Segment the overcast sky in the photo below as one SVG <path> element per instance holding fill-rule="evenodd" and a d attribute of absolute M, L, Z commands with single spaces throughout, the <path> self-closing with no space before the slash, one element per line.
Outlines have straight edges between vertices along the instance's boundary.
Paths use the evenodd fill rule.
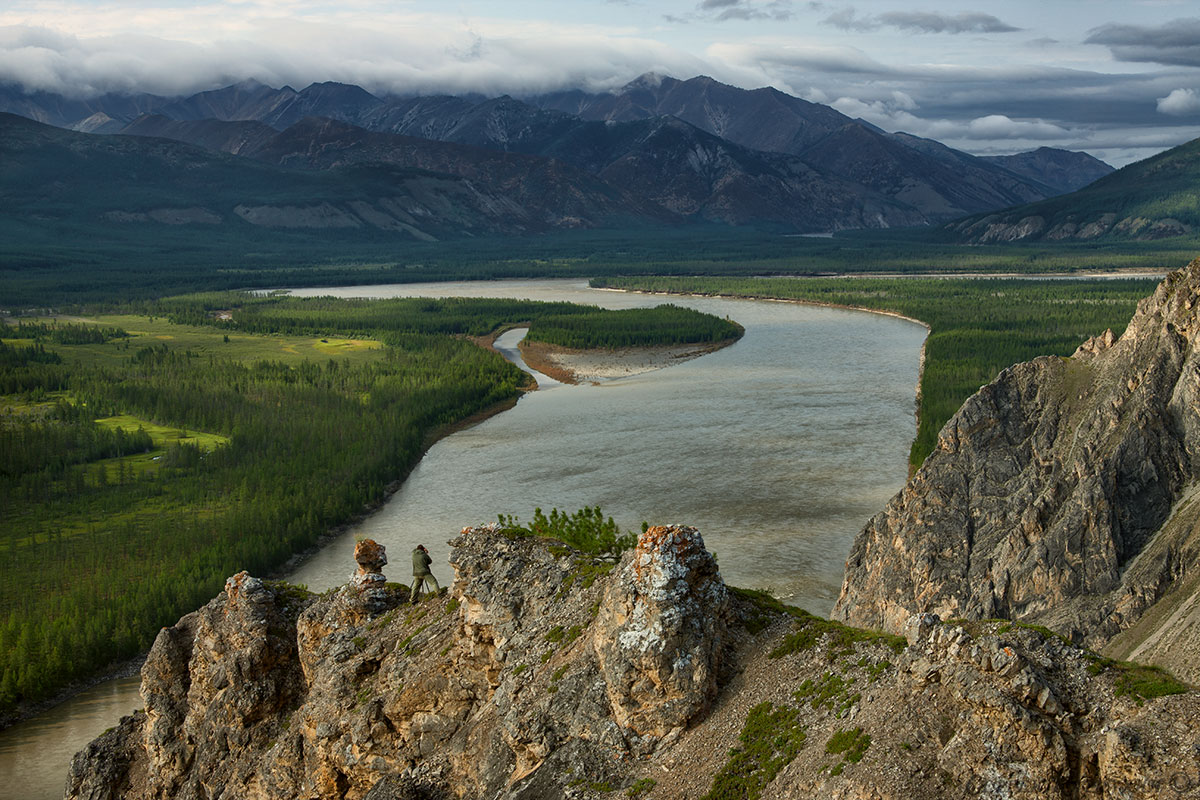
<path fill-rule="evenodd" d="M 1118 166 L 1200 136 L 1200 9 L 1196 0 L 1036 0 L 803 2 L 798 0 L 513 0 L 505 2 L 329 0 L 5 0 L 0 8 L 0 82 L 81 96 L 108 91 L 186 94 L 252 78 L 277 87 L 333 80 L 359 84 L 376 93 L 484 92 L 518 94 L 576 87 L 600 90 L 617 87 L 649 70 L 685 79 L 702 73 L 744 88 L 771 86 L 894 130 L 930 137 L 976 154 L 1001 154 L 1047 145 L 1085 150 Z"/>

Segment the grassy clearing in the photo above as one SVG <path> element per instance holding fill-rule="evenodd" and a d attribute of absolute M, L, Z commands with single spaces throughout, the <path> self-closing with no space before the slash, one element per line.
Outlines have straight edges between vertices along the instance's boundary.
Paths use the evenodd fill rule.
<path fill-rule="evenodd" d="M 218 434 L 197 432 L 158 424 L 132 415 L 124 414 L 95 420 L 97 424 L 105 427 L 133 432 L 142 429 L 151 436 L 156 449 L 164 449 L 170 444 L 183 444 L 195 446 L 206 452 L 229 443 L 229 437 Z"/>
<path fill-rule="evenodd" d="M 354 366 L 381 359 L 384 352 L 382 343 L 376 339 L 277 335 L 246 333 L 214 327 L 173 324 L 165 318 L 127 314 L 108 314 L 85 317 L 71 317 L 70 321 L 122 328 L 129 336 L 100 344 L 65 345 L 54 347 L 65 359 L 88 365 L 113 366 L 120 364 L 140 348 L 161 343 L 205 357 L 211 356 L 249 363 L 265 360 L 281 362 L 293 366 L 305 361 L 324 361 L 330 358 L 348 361 Z M 28 340 L 4 339 L 5 343 L 16 345 L 29 344 Z M 33 321 L 48 321 L 48 318 L 37 318 Z"/>

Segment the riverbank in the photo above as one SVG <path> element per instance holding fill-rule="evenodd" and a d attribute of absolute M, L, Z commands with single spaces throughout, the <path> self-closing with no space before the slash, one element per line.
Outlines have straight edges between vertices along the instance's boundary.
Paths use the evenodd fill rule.
<path fill-rule="evenodd" d="M 734 343 L 738 339 L 730 339 L 723 342 L 609 349 L 596 349 L 582 350 L 537 342 L 523 341 L 518 345 L 523 358 L 528 366 L 561 382 L 571 384 L 591 383 L 598 384 L 606 381 L 644 373 L 687 361 L 716 351 Z"/>
<path fill-rule="evenodd" d="M 133 676 L 139 672 L 149 651 L 145 651 L 132 658 L 112 665 L 98 674 L 72 683 L 50 697 L 26 705 L 22 704 L 13 709 L 0 714 L 0 732 L 21 722 L 38 716 L 107 681 Z M 264 576 L 269 579 L 285 579 L 323 549 L 377 511 L 399 490 L 411 473 L 411 469 L 385 486 L 380 497 L 365 505 L 352 517 L 332 528 L 320 536 L 314 544 L 292 555 L 281 565 Z M 413 468 L 431 447 L 443 438 L 481 423 L 494 416 L 514 407 L 519 398 L 511 398 L 495 404 L 458 421 L 443 425 L 427 434 L 424 440 L 420 454 Z"/>

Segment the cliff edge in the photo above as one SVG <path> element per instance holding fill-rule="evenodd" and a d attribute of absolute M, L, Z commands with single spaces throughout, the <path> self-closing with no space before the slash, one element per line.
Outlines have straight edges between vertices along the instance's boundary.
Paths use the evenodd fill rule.
<path fill-rule="evenodd" d="M 1008 618 L 1043 624 L 1090 648 L 1111 645 L 1116 655 L 1149 655 L 1191 681 L 1199 680 L 1200 607 L 1196 584 L 1200 537 L 1200 507 L 1195 503 L 1200 446 L 1200 262 L 1168 275 L 1151 297 L 1145 298 L 1120 339 L 1107 332 L 1086 342 L 1070 358 L 1044 357 L 1009 368 L 968 400 L 940 432 L 937 447 L 904 488 L 865 526 L 852 547 L 834 617 L 852 624 L 898 631 L 913 613 L 935 612 L 945 618 Z"/>
<path fill-rule="evenodd" d="M 383 549 L 364 544 L 358 572 L 346 586 L 321 595 L 239 573 L 213 601 L 160 633 L 141 674 L 144 707 L 75 756 L 67 798 L 155 800 L 315 800 L 643 798 L 824 797 L 893 799 L 970 797 L 1049 798 L 1153 797 L 1171 791 L 1200 791 L 1200 696 L 1160 673 L 1110 662 L 1043 631 L 1007 624 L 953 625 L 926 614 L 907 620 L 905 638 L 851 628 L 782 606 L 765 595 L 727 588 L 695 528 L 650 527 L 618 562 L 490 525 L 466 529 L 452 541 L 455 579 L 449 592 L 410 605 L 405 588 L 382 579 Z"/>

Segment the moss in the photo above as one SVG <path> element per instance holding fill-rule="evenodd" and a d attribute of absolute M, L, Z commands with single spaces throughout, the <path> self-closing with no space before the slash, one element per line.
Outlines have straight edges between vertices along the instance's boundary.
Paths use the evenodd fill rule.
<path fill-rule="evenodd" d="M 997 633 L 1002 635 L 1016 629 L 1027 630 L 1037 632 L 1045 638 L 1053 638 L 1074 646 L 1074 643 L 1067 637 L 1049 629 L 1044 626 L 1016 621 L 1006 621 L 997 629 Z"/>
<path fill-rule="evenodd" d="M 390 625 L 396 616 L 395 610 L 391 610 L 371 622 L 367 626 L 369 630 L 377 630 Z"/>
<path fill-rule="evenodd" d="M 650 791 L 656 785 L 656 781 L 651 778 L 642 778 L 630 785 L 626 792 L 626 797 L 631 798 L 638 798 Z"/>
<path fill-rule="evenodd" d="M 397 650 L 404 650 L 410 645 L 414 638 L 428 628 L 428 623 L 419 627 L 408 636 L 399 642 L 397 646 Z"/>
<path fill-rule="evenodd" d="M 842 760 L 830 770 L 831 775 L 840 775 L 846 764 L 858 763 L 864 756 L 871 743 L 871 738 L 859 727 L 852 729 L 843 729 L 836 732 L 832 735 L 826 744 L 825 751 L 829 754 L 842 756 Z"/>
<path fill-rule="evenodd" d="M 610 573 L 615 566 L 614 562 L 599 560 L 584 556 L 574 558 L 572 571 L 565 576 L 556 598 L 561 599 L 565 598 L 573 587 L 577 584 L 584 589 L 590 588 L 595 582 L 599 578 Z"/>
<path fill-rule="evenodd" d="M 1167 671 L 1159 667 L 1119 661 L 1094 655 L 1087 671 L 1094 675 L 1100 675 L 1110 672 L 1114 673 L 1114 692 L 1119 697 L 1132 697 L 1140 706 L 1145 700 L 1189 692 L 1192 688 L 1177 679 Z"/>
<path fill-rule="evenodd" d="M 817 682 L 807 678 L 793 694 L 794 700 L 802 705 L 806 702 L 810 703 L 813 709 L 825 708 L 839 718 L 848 712 L 861 698 L 861 693 L 849 691 L 854 679 L 847 680 L 833 672 L 826 672 Z"/>
<path fill-rule="evenodd" d="M 457 598 L 452 598 L 446 602 L 445 608 L 447 612 L 452 613 L 458 609 L 460 604 Z"/>
<path fill-rule="evenodd" d="M 739 738 L 739 746 L 731 750 L 726 764 L 717 774 L 704 800 L 757 800 L 776 775 L 794 759 L 804 745 L 806 734 L 799 721 L 799 710 L 788 706 L 775 707 L 768 701 L 751 708 Z"/>
<path fill-rule="evenodd" d="M 892 666 L 891 662 L 885 659 L 877 662 L 871 662 L 868 657 L 864 656 L 858 660 L 857 665 L 866 671 L 869 682 L 873 683 L 879 678 L 881 674 Z"/>
<path fill-rule="evenodd" d="M 568 669 L 568 665 L 563 665 L 553 673 L 550 679 L 552 683 L 556 683 L 562 679 Z"/>
<path fill-rule="evenodd" d="M 561 642 L 565 634 L 564 628 L 560 625 L 555 625 L 544 637 L 544 641 L 554 644 Z"/>
<path fill-rule="evenodd" d="M 521 675 L 528 667 L 528 665 L 522 663 L 514 666 L 512 673 L 514 677 Z"/>
<path fill-rule="evenodd" d="M 553 650 L 548 650 L 543 652 L 539 659 L 541 663 L 545 663 L 551 659 L 553 655 Z"/>
<path fill-rule="evenodd" d="M 854 652 L 854 645 L 860 642 L 884 644 L 897 654 L 901 653 L 907 645 L 907 640 L 903 637 L 875 631 L 851 627 L 810 614 L 798 608 L 792 615 L 796 618 L 796 629 L 786 636 L 781 644 L 769 653 L 769 658 L 776 658 L 813 649 L 825 639 L 826 655 L 831 661 Z"/>
<path fill-rule="evenodd" d="M 285 607 L 305 607 L 318 596 L 308 590 L 307 586 L 303 584 L 294 584 L 281 580 L 263 580 L 264 586 L 272 592 L 280 603 Z"/>

